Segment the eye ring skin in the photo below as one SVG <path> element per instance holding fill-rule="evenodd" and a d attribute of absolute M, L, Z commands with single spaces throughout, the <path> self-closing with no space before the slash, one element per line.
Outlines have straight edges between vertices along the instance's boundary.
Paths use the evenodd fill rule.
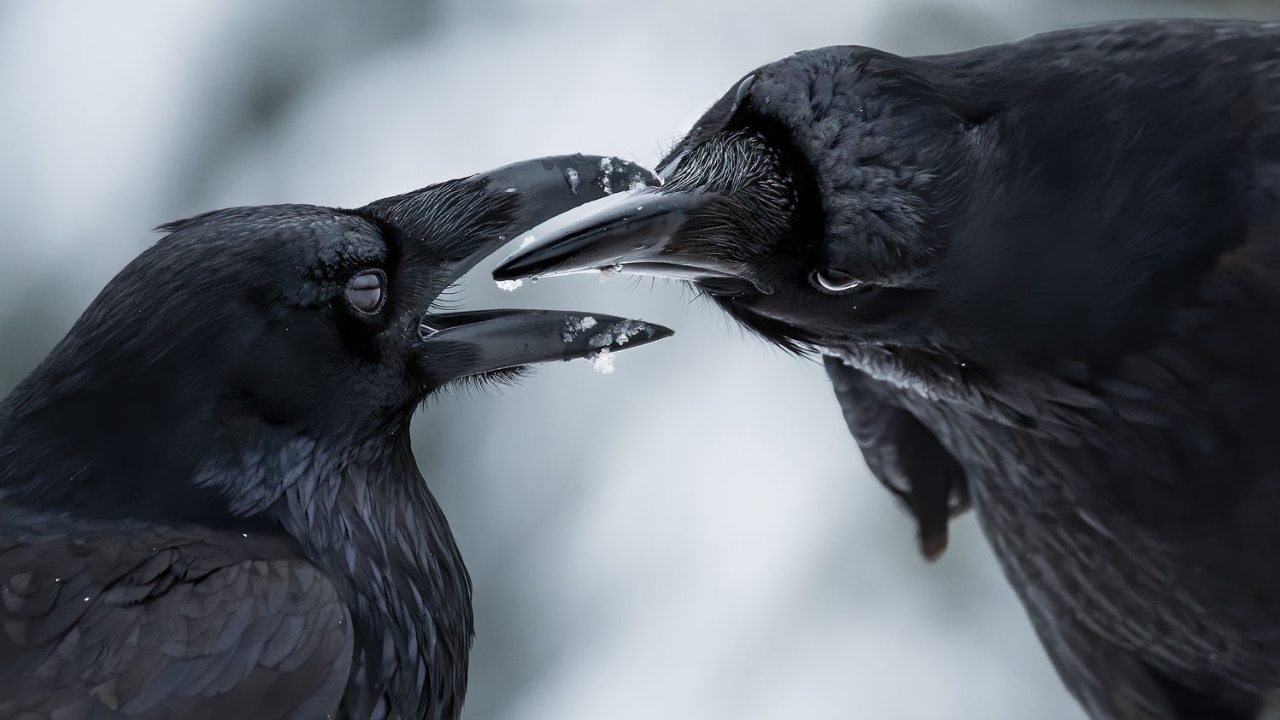
<path fill-rule="evenodd" d="M 813 270 L 810 276 L 811 284 L 820 292 L 837 295 L 849 292 L 862 286 L 863 282 L 846 272 L 831 268 Z"/>
<path fill-rule="evenodd" d="M 344 296 L 347 304 L 353 313 L 362 316 L 372 316 L 378 314 L 386 305 L 387 276 L 383 270 L 375 268 L 358 271 L 349 280 L 344 291 Z"/>

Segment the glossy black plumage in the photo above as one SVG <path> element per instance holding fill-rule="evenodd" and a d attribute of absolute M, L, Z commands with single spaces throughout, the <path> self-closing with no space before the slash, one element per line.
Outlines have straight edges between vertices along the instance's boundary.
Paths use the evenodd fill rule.
<path fill-rule="evenodd" d="M 461 714 L 473 628 L 470 581 L 447 523 L 419 471 L 409 444 L 409 419 L 430 393 L 457 379 L 512 376 L 523 365 L 646 344 L 670 333 L 657 326 L 596 314 L 595 330 L 583 328 L 579 314 L 534 310 L 438 312 L 435 299 L 473 265 L 538 220 L 653 177 L 618 159 L 565 156 L 529 161 L 345 210 L 302 205 L 232 208 L 167 225 L 164 237 L 116 276 L 49 356 L 0 405 L 0 718 L 61 720 L 175 718 L 451 720 Z"/>
<path fill-rule="evenodd" d="M 836 47 L 804 52 L 751 72 L 726 93 L 661 165 L 664 188 L 639 191 L 556 233 L 500 266 L 495 277 L 553 274 L 617 262 L 636 271 L 692 277 L 715 302 L 765 337 L 791 349 L 821 351 L 847 423 L 874 474 L 900 497 L 918 521 L 922 551 L 934 558 L 946 545 L 946 518 L 971 504 L 1064 681 L 1094 719 L 1257 718 L 1280 708 L 1280 575 L 1272 558 L 1280 542 L 1280 264 L 1280 24 L 1170 20 L 1080 28 L 950 55 L 905 58 L 867 48 Z M 635 210 L 663 197 L 673 208 L 661 226 Z M 644 245 L 632 241 L 646 227 L 661 237 Z"/>

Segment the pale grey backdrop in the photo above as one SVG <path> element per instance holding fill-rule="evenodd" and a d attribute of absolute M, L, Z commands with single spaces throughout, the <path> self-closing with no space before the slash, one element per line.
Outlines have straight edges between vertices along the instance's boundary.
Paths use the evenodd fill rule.
<path fill-rule="evenodd" d="M 970 517 L 958 523 L 950 554 L 928 567 L 914 554 L 911 525 L 870 477 L 844 428 L 820 366 L 785 356 L 748 337 L 679 286 L 576 278 L 501 294 L 488 281 L 486 264 L 469 277 L 463 297 L 471 308 L 509 304 L 599 310 L 659 321 L 679 330 L 673 340 L 619 356 L 615 375 L 597 375 L 584 362 L 543 369 L 519 387 L 491 396 L 455 394 L 433 403 L 414 425 L 423 470 L 448 513 L 475 579 L 479 626 L 467 720 L 882 718 L 1077 719 Z M 575 151 L 621 154 L 649 164 L 741 73 L 799 49 L 835 43 L 867 44 L 902 53 L 943 52 L 1092 20 L 1139 15 L 1280 16 L 1274 5 L 1243 2 L 1091 2 L 988 0 L 753 0 L 609 2 L 582 0 L 456 0 L 349 3 L 305 1 L 73 2 L 0 2 L 0 393 L 7 392 L 53 344 L 111 275 L 155 238 L 147 229 L 166 220 L 226 205 L 295 202 L 350 205 L 530 156 Z"/>

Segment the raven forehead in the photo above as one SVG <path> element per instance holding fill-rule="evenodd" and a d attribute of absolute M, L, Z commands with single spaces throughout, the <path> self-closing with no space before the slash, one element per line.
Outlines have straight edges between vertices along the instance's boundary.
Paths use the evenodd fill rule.
<path fill-rule="evenodd" d="M 807 160 L 823 200 L 824 228 L 829 262 L 869 278 L 886 280 L 927 260 L 936 250 L 920 240 L 929 218 L 931 187 L 950 173 L 947 146 L 963 124 L 948 112 L 926 64 L 860 46 L 839 46 L 804 52 L 763 67 L 750 91 L 751 110 L 785 130 L 795 151 Z"/>
<path fill-rule="evenodd" d="M 158 229 L 171 233 L 159 243 L 195 261 L 212 253 L 219 257 L 219 263 L 225 265 L 236 257 L 257 259 L 274 258 L 298 267 L 303 275 L 313 277 L 332 277 L 358 264 L 385 261 L 387 251 L 381 232 L 374 223 L 360 216 L 334 209 L 307 205 L 277 205 L 271 206 L 230 208 L 163 225 Z"/>
<path fill-rule="evenodd" d="M 309 235 L 330 236 L 351 230 L 377 235 L 377 228 L 367 220 L 357 215 L 331 208 L 304 204 L 281 204 L 277 205 L 235 207 L 212 211 L 162 225 L 157 229 L 165 233 L 190 235 L 211 232 L 223 237 L 250 234 L 256 236 L 278 234 L 304 238 Z"/>
<path fill-rule="evenodd" d="M 307 244 L 308 252 L 313 254 L 316 272 L 322 276 L 328 277 L 348 271 L 356 266 L 371 263 L 383 263 L 387 260 L 388 248 L 383 238 L 373 229 L 360 227 L 334 227 L 331 235 L 315 237 L 313 242 Z"/>

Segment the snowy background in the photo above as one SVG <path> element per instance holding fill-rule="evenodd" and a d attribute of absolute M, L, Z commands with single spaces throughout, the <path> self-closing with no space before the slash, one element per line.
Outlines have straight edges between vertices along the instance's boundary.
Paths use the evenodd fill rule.
<path fill-rule="evenodd" d="M 467 720 L 898 718 L 1077 719 L 970 517 L 958 523 L 950 553 L 933 567 L 915 555 L 911 524 L 869 476 L 843 424 L 820 367 L 770 350 L 676 286 L 573 278 L 502 294 L 479 267 L 464 290 L 471 308 L 513 304 L 603 311 L 661 322 L 679 330 L 674 339 L 617 357 L 618 372 L 599 376 L 584 363 L 544 368 L 519 387 L 489 396 L 454 394 L 437 401 L 414 425 L 418 458 L 452 522 L 475 580 L 479 627 Z M 0 1 L 0 394 L 6 393 L 43 356 L 110 276 L 156 238 L 148 230 L 161 222 L 226 205 L 301 202 L 347 206 L 530 156 L 577 151 L 618 154 L 649 164 L 744 71 L 802 48 L 843 43 L 872 45 L 904 54 L 950 51 L 1092 20 L 1149 15 L 1280 16 L 1275 5 L 1245 2 L 813 0 L 650 0 L 641 4 L 579 0 L 454 0 L 345 3 L 308 0 L 79 3 Z"/>

